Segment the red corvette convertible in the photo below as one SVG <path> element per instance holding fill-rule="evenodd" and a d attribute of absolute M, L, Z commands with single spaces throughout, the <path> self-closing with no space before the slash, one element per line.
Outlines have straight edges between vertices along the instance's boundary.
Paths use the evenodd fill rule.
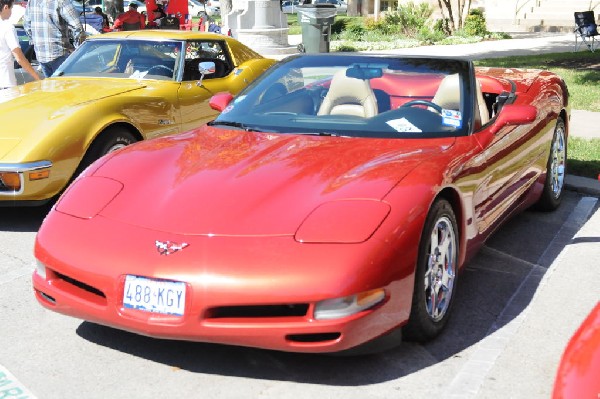
<path fill-rule="evenodd" d="M 557 372 L 552 399 L 577 399 L 597 397 L 600 393 L 600 301 L 596 305 L 577 330 L 570 340 L 562 356 Z"/>
<path fill-rule="evenodd" d="M 279 63 L 235 98 L 224 92 L 212 98 L 210 106 L 223 112 L 212 122 L 188 133 L 139 143 L 107 155 L 88 168 L 61 197 L 40 228 L 34 249 L 38 265 L 33 277 L 36 298 L 44 306 L 56 312 L 148 336 L 248 346 L 298 352 L 339 352 L 404 338 L 427 341 L 440 333 L 450 316 L 461 269 L 483 243 L 507 218 L 532 205 L 551 211 L 562 201 L 569 113 L 567 87 L 559 76 L 540 70 L 477 68 L 464 59 L 319 54 L 293 56 Z"/>

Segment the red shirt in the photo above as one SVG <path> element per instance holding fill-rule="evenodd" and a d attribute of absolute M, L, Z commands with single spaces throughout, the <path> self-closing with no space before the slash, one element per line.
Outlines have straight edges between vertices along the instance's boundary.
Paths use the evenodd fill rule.
<path fill-rule="evenodd" d="M 145 25 L 145 17 L 141 14 L 135 10 L 131 9 L 126 12 L 118 16 L 114 23 L 113 28 L 116 30 L 123 30 L 123 24 L 126 23 L 130 24 L 139 23 L 140 25 L 140 29 L 144 29 Z"/>

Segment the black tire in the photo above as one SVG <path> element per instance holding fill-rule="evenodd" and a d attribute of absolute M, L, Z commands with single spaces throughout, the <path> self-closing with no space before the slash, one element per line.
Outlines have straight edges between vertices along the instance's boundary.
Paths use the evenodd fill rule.
<path fill-rule="evenodd" d="M 455 214 L 449 202 L 443 199 L 438 199 L 433 205 L 428 214 L 421 237 L 415 274 L 415 280 L 411 311 L 408 324 L 403 327 L 403 336 L 408 340 L 422 342 L 432 339 L 442 331 L 448 321 L 454 300 L 457 283 L 459 250 L 458 230 Z M 438 288 L 437 295 L 432 288 L 434 282 Z M 438 300 L 437 305 L 432 299 Z"/>
<path fill-rule="evenodd" d="M 535 207 L 537 209 L 543 211 L 551 211 L 557 209 L 562 200 L 564 189 L 564 181 L 566 174 L 567 146 L 567 138 L 565 124 L 563 119 L 560 116 L 557 120 L 549 156 L 547 163 L 546 178 L 542 194 Z"/>
<path fill-rule="evenodd" d="M 92 143 L 88 149 L 74 175 L 73 178 L 77 177 L 84 170 L 95 161 L 105 155 L 113 151 L 120 149 L 137 141 L 136 137 L 126 129 L 121 127 L 112 127 L 100 134 Z"/>

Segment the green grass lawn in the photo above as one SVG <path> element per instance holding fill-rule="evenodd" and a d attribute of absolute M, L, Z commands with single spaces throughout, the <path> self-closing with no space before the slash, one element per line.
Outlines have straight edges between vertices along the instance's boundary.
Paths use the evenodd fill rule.
<path fill-rule="evenodd" d="M 488 59 L 476 61 L 476 65 L 505 67 L 546 69 L 560 75 L 565 81 L 569 89 L 572 108 L 600 112 L 600 53 L 588 52 L 548 54 L 532 56 L 520 56 Z"/>
<path fill-rule="evenodd" d="M 587 139 L 576 137 L 571 137 L 568 142 L 567 167 L 567 173 L 580 176 L 596 179 L 600 177 L 600 139 Z"/>
<path fill-rule="evenodd" d="M 290 35 L 294 35 L 301 34 L 301 26 L 299 22 L 298 21 L 297 14 L 286 14 L 288 23 L 289 30 L 288 33 Z"/>

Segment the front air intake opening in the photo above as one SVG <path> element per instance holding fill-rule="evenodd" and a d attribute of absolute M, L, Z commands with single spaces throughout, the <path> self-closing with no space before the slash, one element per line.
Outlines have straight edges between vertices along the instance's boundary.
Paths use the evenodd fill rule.
<path fill-rule="evenodd" d="M 45 293 L 41 291 L 38 291 L 39 295 L 43 298 L 48 302 L 54 305 L 55 303 L 56 305 L 56 300 L 52 296 L 48 295 Z"/>
<path fill-rule="evenodd" d="M 100 297 L 106 299 L 105 294 L 100 290 L 87 284 L 60 273 L 56 272 L 57 277 L 66 282 L 76 287 L 86 291 L 90 293 Z"/>
<path fill-rule="evenodd" d="M 341 333 L 337 332 L 330 333 L 324 333 L 302 334 L 295 334 L 287 335 L 286 338 L 289 341 L 301 343 L 319 343 L 332 341 L 336 341 L 341 337 Z"/>
<path fill-rule="evenodd" d="M 265 305 L 243 306 L 228 306 L 212 308 L 207 312 L 206 317 L 208 319 L 236 318 L 270 318 L 293 317 L 301 317 L 306 315 L 308 310 L 308 304 L 284 304 L 282 305 Z"/>

